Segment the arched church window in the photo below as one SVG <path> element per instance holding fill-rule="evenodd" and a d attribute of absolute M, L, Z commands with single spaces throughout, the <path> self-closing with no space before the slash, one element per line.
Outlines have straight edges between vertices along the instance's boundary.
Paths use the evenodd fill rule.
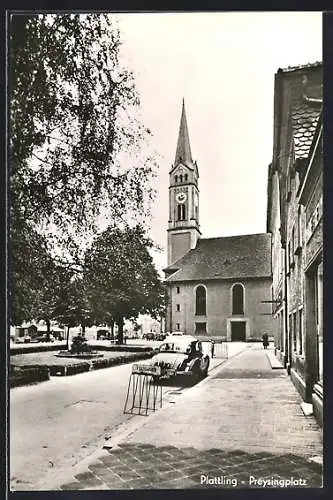
<path fill-rule="evenodd" d="M 175 181 L 177 184 L 178 180 L 178 175 L 175 175 Z"/>
<path fill-rule="evenodd" d="M 206 290 L 204 286 L 200 285 L 199 285 L 196 290 L 196 315 L 206 315 Z"/>
<path fill-rule="evenodd" d="M 181 173 L 180 178 L 180 182 L 183 182 L 183 176 Z"/>
<path fill-rule="evenodd" d="M 178 221 L 182 221 L 186 220 L 186 212 L 185 205 L 183 204 L 178 204 L 177 209 L 177 217 Z"/>
<path fill-rule="evenodd" d="M 235 284 L 232 289 L 232 314 L 244 314 L 244 290 L 242 285 L 240 284 Z"/>

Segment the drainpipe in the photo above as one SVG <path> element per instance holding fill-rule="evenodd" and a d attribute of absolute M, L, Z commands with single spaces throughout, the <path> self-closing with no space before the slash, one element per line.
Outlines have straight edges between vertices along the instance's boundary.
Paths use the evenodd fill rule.
<path fill-rule="evenodd" d="M 290 370 L 291 358 L 289 336 L 290 335 L 289 328 L 288 303 L 288 297 L 287 272 L 286 274 L 287 266 L 287 259 L 288 257 L 286 248 L 284 246 L 284 308 L 285 312 L 284 316 L 285 328 L 285 346 L 284 364 L 287 369 L 289 375 Z"/>
<path fill-rule="evenodd" d="M 172 286 L 170 283 L 169 288 L 169 324 L 170 332 L 171 334 L 173 330 L 172 323 Z"/>
<path fill-rule="evenodd" d="M 303 93 L 303 95 L 302 96 L 304 101 L 308 104 L 316 104 L 321 105 L 323 102 L 323 100 L 319 98 L 311 98 L 307 96 Z"/>
<path fill-rule="evenodd" d="M 305 90 L 308 80 L 307 76 L 305 75 L 304 74 L 302 81 L 302 97 L 305 103 L 306 102 L 308 104 L 321 104 L 323 103 L 323 99 L 322 98 L 318 98 L 310 97 L 307 95 L 306 96 Z"/>

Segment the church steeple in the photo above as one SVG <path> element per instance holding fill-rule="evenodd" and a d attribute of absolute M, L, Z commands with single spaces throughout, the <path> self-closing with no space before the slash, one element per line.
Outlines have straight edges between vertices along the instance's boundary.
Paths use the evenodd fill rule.
<path fill-rule="evenodd" d="M 197 163 L 193 161 L 191 152 L 188 129 L 185 110 L 184 99 L 182 105 L 182 111 L 177 145 L 175 161 L 169 173 L 169 210 L 168 233 L 168 266 L 175 262 L 191 249 L 195 248 L 197 241 L 201 234 L 199 226 L 199 196 L 198 179 L 199 175 L 198 170 Z"/>
<path fill-rule="evenodd" d="M 184 98 L 183 97 L 182 106 L 182 111 L 179 132 L 176 152 L 174 165 L 181 163 L 191 165 L 193 164 L 188 129 L 185 108 Z"/>

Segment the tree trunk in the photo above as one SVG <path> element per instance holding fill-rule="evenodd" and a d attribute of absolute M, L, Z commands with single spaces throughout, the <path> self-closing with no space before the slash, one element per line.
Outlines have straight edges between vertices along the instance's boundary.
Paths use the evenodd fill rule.
<path fill-rule="evenodd" d="M 66 349 L 69 350 L 69 334 L 70 328 L 71 327 L 67 326 L 67 330 L 66 345 Z"/>
<path fill-rule="evenodd" d="M 46 334 L 47 340 L 50 340 L 51 328 L 51 323 L 49 319 L 47 319 L 45 320 L 47 328 L 47 332 Z"/>
<path fill-rule="evenodd" d="M 114 327 L 115 323 L 113 319 L 110 324 L 111 330 L 111 339 L 114 339 Z"/>
<path fill-rule="evenodd" d="M 122 344 L 124 343 L 123 334 L 124 321 L 123 317 L 122 317 L 117 320 L 118 329 L 118 333 L 117 344 Z"/>
<path fill-rule="evenodd" d="M 82 332 L 82 337 L 86 336 L 85 335 L 85 331 L 86 327 L 85 323 L 83 323 L 81 324 Z"/>

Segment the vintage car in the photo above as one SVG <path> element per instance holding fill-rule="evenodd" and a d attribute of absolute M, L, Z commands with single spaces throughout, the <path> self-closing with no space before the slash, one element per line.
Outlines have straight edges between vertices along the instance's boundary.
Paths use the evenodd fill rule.
<path fill-rule="evenodd" d="M 150 360 L 153 366 L 159 367 L 160 371 L 160 375 L 155 376 L 154 379 L 182 375 L 189 376 L 196 380 L 206 377 L 208 373 L 209 363 L 209 356 L 203 353 L 201 342 L 195 337 L 188 335 L 180 336 L 168 336 L 160 346 L 157 353 Z"/>
<path fill-rule="evenodd" d="M 47 333 L 40 333 L 36 336 L 31 338 L 31 342 L 37 343 L 50 342 L 54 342 L 55 340 L 54 336 L 51 333 L 48 337 Z"/>

